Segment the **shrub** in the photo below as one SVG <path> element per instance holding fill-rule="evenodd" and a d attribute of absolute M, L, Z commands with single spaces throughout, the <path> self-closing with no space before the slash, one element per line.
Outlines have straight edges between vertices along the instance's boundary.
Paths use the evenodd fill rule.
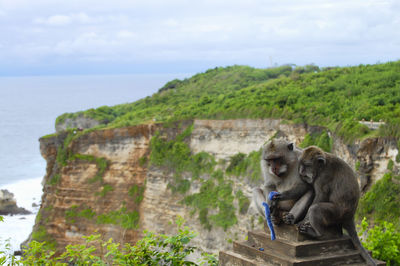
<path fill-rule="evenodd" d="M 365 248 L 372 251 L 372 256 L 377 259 L 382 260 L 386 262 L 388 266 L 393 265 L 400 265 L 400 233 L 396 231 L 395 226 L 391 223 L 385 221 L 381 224 L 377 224 L 372 228 L 368 230 L 368 224 L 365 217 L 364 217 L 361 224 L 361 230 L 359 234 L 363 238 L 366 238 L 362 242 Z"/>
<path fill-rule="evenodd" d="M 392 179 L 397 179 L 400 177 L 392 176 L 392 173 L 387 173 L 371 187 L 371 188 L 360 200 L 356 215 L 359 219 L 362 217 L 366 217 L 370 220 L 372 220 L 377 223 L 382 223 L 385 221 L 393 223 L 396 228 L 400 231 L 400 223 L 399 219 L 400 215 L 400 184 L 397 182 L 393 182 Z"/>
<path fill-rule="evenodd" d="M 304 140 L 300 143 L 299 147 L 304 148 L 313 145 L 320 147 L 323 150 L 327 152 L 331 152 L 333 144 L 333 142 L 329 135 L 327 131 L 322 131 L 322 132 L 310 134 L 306 134 Z"/>
<path fill-rule="evenodd" d="M 393 170 L 394 163 L 393 160 L 390 159 L 388 162 L 387 169 L 391 171 Z"/>
<path fill-rule="evenodd" d="M 183 225 L 184 221 L 181 217 L 176 220 L 177 226 L 177 234 L 170 236 L 145 231 L 143 238 L 134 245 L 128 243 L 121 247 L 119 243 L 115 243 L 112 239 L 106 241 L 102 240 L 100 234 L 83 237 L 85 241 L 83 244 L 71 245 L 67 245 L 64 252 L 57 257 L 54 252 L 45 242 L 31 241 L 28 247 L 23 250 L 24 254 L 21 260 L 17 261 L 13 255 L 9 255 L 6 250 L 0 252 L 0 264 L 10 263 L 8 265 L 61 265 L 65 266 L 70 265 L 148 265 L 152 266 L 165 265 L 199 265 L 194 262 L 187 260 L 188 255 L 192 254 L 197 248 L 191 245 L 190 242 L 197 234 Z M 199 262 L 201 266 L 205 264 L 214 266 L 218 265 L 218 261 L 214 255 L 203 252 Z"/>

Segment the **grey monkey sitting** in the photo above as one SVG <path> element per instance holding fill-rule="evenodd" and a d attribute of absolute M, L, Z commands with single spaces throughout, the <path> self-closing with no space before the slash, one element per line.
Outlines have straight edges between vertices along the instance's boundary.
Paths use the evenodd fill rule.
<path fill-rule="evenodd" d="M 274 139 L 263 145 L 262 150 L 261 166 L 264 183 L 261 188 L 258 187 L 253 189 L 253 201 L 259 213 L 264 217 L 264 211 L 263 202 L 267 202 L 270 207 L 272 221 L 277 225 L 283 221 L 288 224 L 293 224 L 303 219 L 313 199 L 313 191 L 311 186 L 299 178 L 298 169 L 299 158 L 302 154 L 302 150 L 295 147 L 294 144 L 282 139 Z M 268 196 L 271 191 L 276 191 L 281 192 L 291 190 L 290 200 L 278 201 L 269 201 Z"/>
<path fill-rule="evenodd" d="M 314 199 L 307 213 L 306 219 L 298 224 L 299 232 L 314 238 L 321 239 L 328 239 L 342 234 L 342 228 L 346 229 L 355 246 L 358 248 L 362 256 L 369 265 L 377 265 L 361 244 L 355 228 L 354 216 L 358 203 L 360 195 L 359 187 L 355 173 L 347 163 L 332 154 L 326 152 L 315 146 L 311 146 L 304 150 L 300 159 L 299 168 L 300 178 L 313 186 L 315 193 Z M 286 200 L 292 198 L 292 191 L 286 191 L 273 197 L 273 201 Z"/>

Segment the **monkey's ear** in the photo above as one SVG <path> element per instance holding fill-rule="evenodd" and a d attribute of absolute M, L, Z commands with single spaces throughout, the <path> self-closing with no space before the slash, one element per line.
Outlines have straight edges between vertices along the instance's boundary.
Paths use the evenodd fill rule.
<path fill-rule="evenodd" d="M 326 160 L 324 156 L 321 155 L 317 157 L 317 162 L 324 165 L 326 164 Z"/>
<path fill-rule="evenodd" d="M 294 144 L 293 143 L 289 143 L 291 144 L 287 144 L 289 145 L 287 146 L 290 151 L 293 151 L 294 147 Z"/>

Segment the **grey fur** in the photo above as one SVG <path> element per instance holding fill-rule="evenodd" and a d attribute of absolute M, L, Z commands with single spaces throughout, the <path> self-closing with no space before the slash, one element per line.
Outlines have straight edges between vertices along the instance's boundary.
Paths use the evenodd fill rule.
<path fill-rule="evenodd" d="M 359 201 L 360 193 L 358 182 L 355 174 L 349 165 L 341 159 L 314 146 L 311 146 L 304 150 L 300 160 L 299 173 L 301 178 L 313 186 L 315 193 L 314 200 L 307 213 L 306 219 L 299 223 L 299 231 L 302 233 L 318 239 L 325 239 L 342 234 L 342 228 L 346 229 L 354 244 L 360 251 L 362 256 L 369 265 L 376 265 L 375 261 L 371 258 L 367 251 L 363 248 L 357 235 L 354 222 L 354 215 Z"/>
<path fill-rule="evenodd" d="M 283 220 L 285 223 L 292 224 L 300 220 L 304 217 L 311 202 L 313 195 L 311 187 L 301 180 L 298 173 L 298 166 L 299 158 L 302 154 L 302 150 L 295 147 L 294 144 L 282 139 L 274 139 L 263 145 L 262 150 L 261 166 L 264 183 L 262 187 L 253 189 L 253 201 L 259 213 L 264 216 L 264 208 L 261 202 L 267 202 L 271 210 L 272 219 L 275 224 L 279 224 Z M 270 201 L 267 197 L 271 191 L 276 191 L 280 192 L 295 189 L 296 193 L 289 200 L 279 201 Z"/>

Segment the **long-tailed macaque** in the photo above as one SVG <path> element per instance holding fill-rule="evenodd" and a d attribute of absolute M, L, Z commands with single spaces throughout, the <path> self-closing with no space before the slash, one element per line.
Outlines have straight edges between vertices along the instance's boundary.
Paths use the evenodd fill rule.
<path fill-rule="evenodd" d="M 327 239 L 342 234 L 342 228 L 346 229 L 354 244 L 359 250 L 362 256 L 369 265 L 376 265 L 375 261 L 371 258 L 367 251 L 362 247 L 355 228 L 354 216 L 358 203 L 360 195 L 359 187 L 355 173 L 348 164 L 341 159 L 314 146 L 310 146 L 304 150 L 299 163 L 299 170 L 300 178 L 313 186 L 315 194 L 314 200 L 307 213 L 306 219 L 298 224 L 299 232 L 314 238 L 321 239 Z M 291 191 L 287 191 L 275 196 L 274 200 L 286 200 L 291 198 Z"/>
<path fill-rule="evenodd" d="M 313 197 L 313 192 L 311 186 L 300 179 L 298 172 L 298 160 L 303 151 L 294 146 L 294 144 L 282 139 L 274 139 L 263 145 L 262 150 L 261 167 L 264 180 L 264 185 L 260 188 L 253 188 L 253 200 L 260 214 L 264 216 L 264 210 L 262 202 L 267 202 L 270 207 L 271 211 L 272 220 L 275 224 L 279 224 L 283 221 L 288 224 L 292 224 L 304 218 Z M 280 201 L 276 204 L 268 199 L 268 195 L 272 191 L 282 192 L 290 189 L 295 189 L 290 200 Z"/>

